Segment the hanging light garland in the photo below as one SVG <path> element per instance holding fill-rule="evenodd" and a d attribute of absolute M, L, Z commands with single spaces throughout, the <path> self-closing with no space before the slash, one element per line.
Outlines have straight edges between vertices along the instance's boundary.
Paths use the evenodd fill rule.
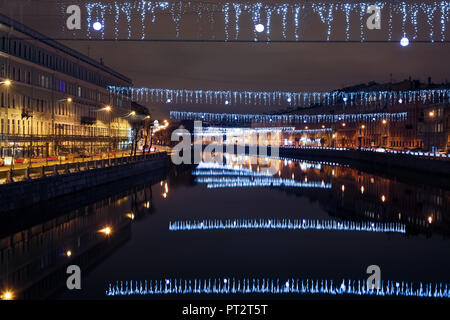
<path fill-rule="evenodd" d="M 88 38 L 104 38 L 106 33 L 114 39 L 129 39 L 142 40 L 157 39 L 157 35 L 153 28 L 156 22 L 169 17 L 173 24 L 173 34 L 176 39 L 219 39 L 224 41 L 237 40 L 252 40 L 256 41 L 285 40 L 300 41 L 309 39 L 305 33 L 311 15 L 316 15 L 325 27 L 320 39 L 326 41 L 342 39 L 346 41 L 366 41 L 367 35 L 366 20 L 370 15 L 366 10 L 374 3 L 353 1 L 341 2 L 320 1 L 316 2 L 301 1 L 300 3 L 277 3 L 235 1 L 222 3 L 181 1 L 149 1 L 145 0 L 109 1 L 84 2 L 86 14 L 87 30 L 85 31 Z M 445 41 L 449 21 L 450 1 L 434 1 L 429 3 L 400 1 L 396 2 L 379 1 L 374 4 L 380 7 L 383 27 L 380 31 L 388 41 L 398 41 L 408 33 L 413 40 L 418 40 L 420 31 L 421 41 Z M 181 29 L 182 23 L 197 24 L 196 33 L 194 37 Z M 344 31 L 336 30 L 334 24 L 340 24 L 341 19 L 344 23 Z M 281 27 L 274 32 L 272 26 L 273 21 L 281 22 Z M 210 26 L 209 35 L 200 27 L 207 22 Z M 242 25 L 248 26 L 249 18 L 252 28 L 246 32 L 242 32 Z M 401 26 L 401 30 L 394 34 L 394 28 L 397 24 Z M 94 28 L 94 23 L 100 23 L 102 28 L 98 29 Z M 218 32 L 219 26 L 223 25 L 223 30 Z M 359 23 L 356 23 L 354 17 L 358 17 Z M 418 30 L 423 25 L 424 30 Z"/>
<path fill-rule="evenodd" d="M 407 112 L 389 113 L 369 113 L 347 114 L 326 114 L 304 115 L 274 115 L 252 114 L 211 113 L 192 112 L 170 111 L 170 119 L 182 121 L 180 120 L 204 121 L 232 123 L 282 123 L 286 124 L 305 123 L 322 123 L 351 122 L 376 122 L 381 120 L 398 121 L 403 121 L 407 119 Z"/>
<path fill-rule="evenodd" d="M 270 107 L 275 106 L 307 107 L 314 104 L 327 105 L 335 105 L 341 102 L 344 106 L 361 105 L 372 105 L 376 103 L 386 105 L 395 105 L 399 103 L 437 103 L 449 100 L 450 94 L 450 89 L 417 90 L 399 91 L 363 91 L 347 92 L 343 91 L 321 92 L 297 92 L 275 91 L 245 91 L 205 90 L 146 88 L 120 87 L 111 86 L 109 88 L 111 94 L 120 96 L 124 99 L 131 99 L 138 102 L 175 105 L 183 105 L 190 104 L 240 106 L 246 105 L 253 106 L 266 106 Z"/>

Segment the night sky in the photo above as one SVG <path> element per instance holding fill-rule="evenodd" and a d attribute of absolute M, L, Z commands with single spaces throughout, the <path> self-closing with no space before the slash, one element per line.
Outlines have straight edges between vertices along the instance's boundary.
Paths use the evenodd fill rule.
<path fill-rule="evenodd" d="M 136 87 L 187 89 L 238 90 L 326 91 L 369 81 L 389 82 L 391 73 L 394 81 L 399 81 L 411 77 L 425 82 L 430 75 L 435 83 L 449 81 L 450 61 L 450 43 L 415 43 L 404 49 L 397 43 L 231 43 L 141 42 L 64 41 L 65 44 L 97 60 L 103 58 L 105 64 L 131 78 Z M 66 31 L 62 31 L 62 17 L 61 8 L 57 1 L 41 0 L 37 1 L 23 0 L 10 1 L 2 0 L 1 5 L 1 12 L 10 16 L 49 36 L 57 38 L 66 38 L 72 35 Z M 168 39 L 175 39 L 173 24 L 169 19 L 160 19 L 150 30 L 156 35 Z M 268 112 L 256 107 L 243 108 L 229 107 L 193 108 L 193 110 L 243 112 Z M 313 38 L 322 38 L 326 28 L 312 18 L 305 27 Z M 174 107 L 150 108 L 156 117 L 164 117 Z M 336 23 L 333 27 L 337 34 L 336 38 L 341 38 L 343 26 L 336 17 Z M 217 25 L 214 31 L 218 39 L 223 38 L 223 26 Z M 188 17 L 181 31 L 194 28 Z M 274 20 L 272 27 L 273 33 L 277 33 L 280 23 Z M 242 32 L 252 28 L 251 24 L 241 23 Z M 368 32 L 375 39 L 384 30 Z M 79 1 L 64 1 L 65 5 L 75 3 Z M 82 18 L 83 24 L 82 28 L 86 28 L 86 21 Z M 426 26 L 419 25 L 419 29 L 425 30 Z M 208 30 L 209 26 L 204 25 L 202 30 Z M 209 37 L 206 31 L 203 37 Z M 247 39 L 252 39 L 250 32 Z"/>

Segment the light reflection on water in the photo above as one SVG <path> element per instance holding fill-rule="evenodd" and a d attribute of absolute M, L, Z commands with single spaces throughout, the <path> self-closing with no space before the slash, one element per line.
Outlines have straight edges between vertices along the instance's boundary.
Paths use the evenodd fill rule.
<path fill-rule="evenodd" d="M 52 208 L 52 218 L 45 215 L 38 219 L 12 223 L 13 219 L 3 223 L 0 236 L 0 282 L 24 292 L 23 297 L 54 296 L 61 298 L 103 298 L 108 284 L 117 281 L 144 281 L 148 279 L 248 279 L 335 279 L 353 279 L 364 280 L 366 267 L 371 264 L 381 265 L 382 279 L 395 279 L 395 283 L 404 281 L 404 293 L 419 292 L 420 284 L 433 283 L 425 295 L 435 292 L 435 284 L 449 284 L 448 272 L 450 265 L 448 237 L 450 233 L 449 208 L 449 190 L 362 172 L 347 165 L 322 161 L 305 161 L 290 159 L 258 158 L 224 154 L 222 163 L 203 162 L 194 168 L 182 167 L 173 168 L 167 177 L 136 183 L 85 204 L 76 198 L 72 209 Z M 64 291 L 64 265 L 75 263 L 91 270 L 85 277 L 82 292 Z M 112 234 L 107 237 L 96 232 L 106 225 L 111 226 Z M 209 232 L 180 232 L 188 225 L 189 230 L 200 228 Z M 308 294 L 315 293 L 303 289 L 296 293 Z M 307 227 L 303 227 L 303 221 L 308 221 Z M 64 255 L 70 249 L 71 256 Z"/>

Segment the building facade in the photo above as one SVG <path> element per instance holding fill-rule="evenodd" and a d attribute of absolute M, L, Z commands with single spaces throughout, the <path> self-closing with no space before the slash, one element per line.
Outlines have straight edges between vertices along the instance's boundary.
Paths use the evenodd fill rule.
<path fill-rule="evenodd" d="M 129 99 L 111 95 L 107 86 L 132 86 L 131 80 L 115 71 L 92 59 L 42 35 L 35 31 L 3 15 L 0 15 L 0 152 L 1 158 L 28 159 L 71 154 L 95 154 L 111 151 L 128 146 L 130 126 L 126 115 L 132 111 Z"/>

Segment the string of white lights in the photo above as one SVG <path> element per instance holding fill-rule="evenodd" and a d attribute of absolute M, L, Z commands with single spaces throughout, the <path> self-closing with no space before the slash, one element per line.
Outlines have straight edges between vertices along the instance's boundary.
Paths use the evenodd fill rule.
<path fill-rule="evenodd" d="M 370 232 L 393 233 L 406 233 L 406 225 L 399 223 L 388 223 L 365 221 L 358 222 L 354 221 L 323 220 L 315 219 L 298 219 L 276 218 L 270 219 L 266 218 L 262 219 L 228 219 L 224 220 L 216 219 L 208 219 L 191 221 L 187 220 L 169 222 L 169 231 L 216 230 L 255 229 L 274 229 L 297 230 L 317 230 L 340 231 L 359 231 Z"/>
<path fill-rule="evenodd" d="M 173 294 L 177 295 L 196 294 L 218 294 L 223 295 L 246 294 L 302 294 L 341 295 L 376 296 L 385 297 L 406 297 L 446 299 L 450 298 L 450 285 L 446 283 L 415 282 L 382 280 L 378 287 L 368 288 L 366 279 L 358 280 L 344 279 L 340 280 L 326 279 L 314 279 L 286 278 L 282 280 L 278 278 L 273 279 L 267 278 L 245 278 L 241 279 L 229 278 L 187 279 L 168 278 L 159 280 L 129 281 L 118 281 L 110 282 L 106 290 L 106 296 L 154 295 L 162 295 Z"/>
<path fill-rule="evenodd" d="M 336 114 L 332 115 L 328 114 L 308 115 L 274 115 L 252 114 L 215 113 L 190 112 L 174 111 L 170 111 L 170 118 L 173 120 L 180 120 L 207 121 L 231 123 L 249 123 L 253 122 L 260 123 L 276 123 L 289 124 L 302 123 L 306 124 L 313 123 L 328 123 L 351 122 L 376 122 L 382 120 L 399 121 L 403 121 L 407 119 L 407 112 L 391 113 L 372 113 L 350 114 Z"/>
<path fill-rule="evenodd" d="M 122 87 L 109 86 L 109 89 L 112 95 L 120 95 L 125 99 L 131 99 L 134 101 L 159 104 L 178 105 L 190 105 L 194 104 L 213 105 L 240 105 L 263 106 L 300 106 L 307 107 L 313 105 L 340 105 L 344 106 L 361 105 L 393 105 L 405 103 L 435 103 L 448 100 L 450 96 L 450 89 L 418 90 L 396 91 L 368 91 L 346 92 L 342 91 L 322 92 L 297 92 L 275 91 L 243 91 L 205 90 L 144 88 Z"/>
<path fill-rule="evenodd" d="M 367 9 L 375 3 L 350 1 L 345 2 L 333 1 L 320 1 L 310 2 L 305 0 L 295 3 L 283 3 L 232 1 L 220 3 L 191 1 L 149 1 L 145 0 L 105 1 L 89 1 L 84 4 L 87 14 L 87 24 L 86 37 L 91 38 L 96 37 L 94 32 L 99 32 L 102 39 L 107 32 L 112 34 L 115 39 L 122 37 L 129 39 L 133 38 L 142 40 L 151 38 L 151 32 L 156 21 L 169 18 L 173 23 L 173 31 L 176 38 L 181 38 L 181 24 L 193 17 L 197 27 L 197 37 L 216 39 L 217 25 L 224 25 L 219 37 L 226 41 L 232 38 L 236 40 L 246 34 L 252 34 L 255 40 L 270 40 L 271 38 L 294 39 L 298 41 L 308 26 L 308 15 L 303 12 L 317 15 L 324 26 L 323 38 L 328 41 L 344 33 L 333 29 L 335 20 L 344 19 L 344 32 L 346 41 L 352 40 L 365 41 L 368 33 L 366 27 Z M 383 33 L 390 41 L 394 35 L 394 26 L 400 25 L 401 30 L 395 35 L 399 39 L 409 33 L 412 39 L 417 39 L 419 34 L 428 41 L 445 41 L 449 19 L 450 1 L 432 1 L 426 4 L 418 1 L 399 2 L 377 1 L 375 4 L 381 9 L 381 17 L 389 17 L 378 34 Z M 212 26 L 208 35 L 201 31 L 201 25 L 206 21 Z M 244 34 L 240 25 L 249 25 L 244 19 L 250 19 L 251 30 Z M 280 34 L 274 34 L 272 23 L 280 21 Z M 419 30 L 418 25 L 428 25 L 429 30 Z M 360 23 L 356 23 L 352 17 L 357 17 Z M 62 0 L 62 7 L 67 4 Z"/>

